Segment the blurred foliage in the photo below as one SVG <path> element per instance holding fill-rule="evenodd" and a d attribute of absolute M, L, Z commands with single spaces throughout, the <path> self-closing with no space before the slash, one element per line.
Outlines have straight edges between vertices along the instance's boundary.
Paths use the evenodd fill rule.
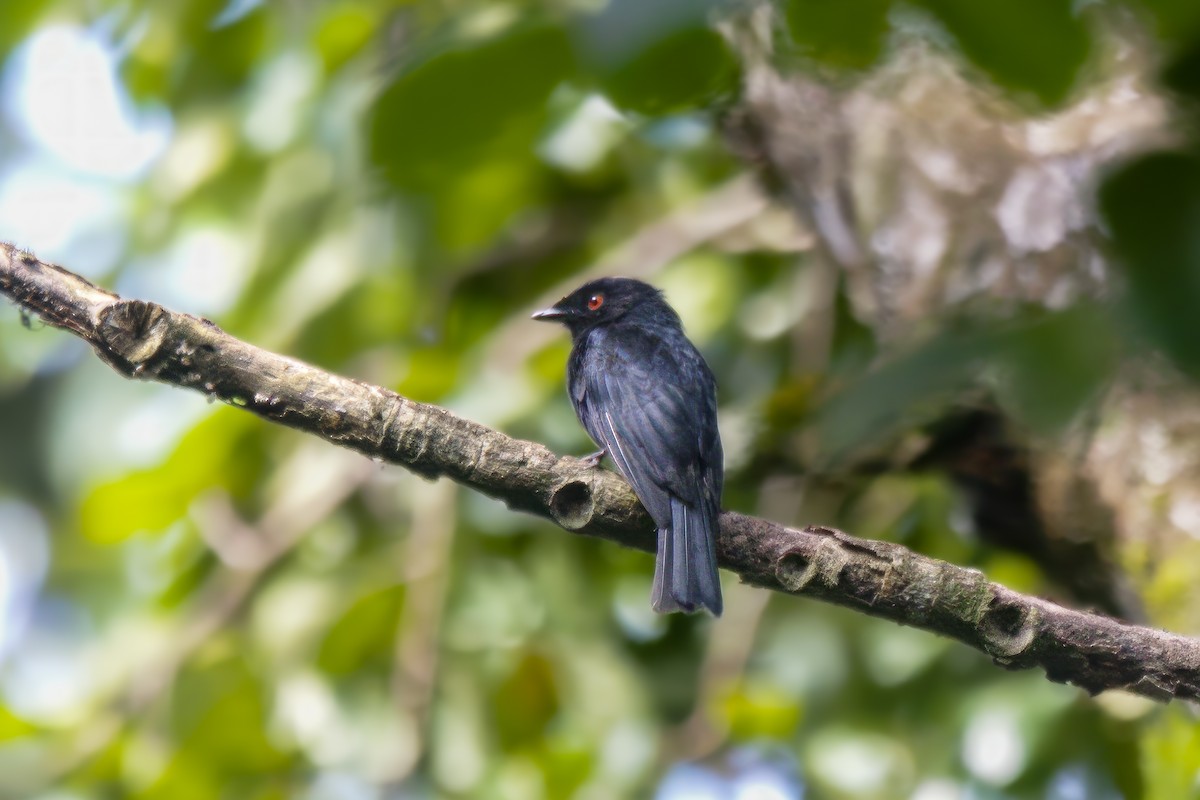
<path fill-rule="evenodd" d="M 790 39 L 799 49 L 819 61 L 843 68 L 864 68 L 874 63 L 883 52 L 892 2 L 888 0 L 867 0 L 863 2 L 832 2 L 828 0 L 792 0 L 784 6 Z"/>
<path fill-rule="evenodd" d="M 1200 352 L 1196 345 L 1200 332 L 1194 310 L 1200 297 L 1200 272 L 1196 268 L 1200 252 L 1200 231 L 1194 223 L 1200 216 L 1200 159 L 1180 153 L 1165 153 L 1143 159 L 1114 175 L 1105 185 L 1101 200 L 1126 266 L 1130 303 L 1146 331 L 1180 367 L 1194 376 L 1200 375 Z M 1154 205 L 1148 205 L 1144 198 L 1155 198 Z"/>
<path fill-rule="evenodd" d="M 960 44 L 964 53 L 995 80 L 1016 90 L 1029 91 L 1045 104 L 1061 102 L 1073 87 L 1090 50 L 1090 36 L 1085 20 L 1081 19 L 1070 0 L 1022 0 L 1002 5 L 997 3 L 965 3 L 954 0 L 922 0 Z"/>
<path fill-rule="evenodd" d="M 1098 424 L 1105 392 L 1136 367 L 1200 372 L 1200 141 L 1193 104 L 1200 93 L 1200 7 L 1192 0 L 1073 3 L 1066 0 L 781 0 L 779 6 L 670 0 L 409 3 L 387 0 L 282 3 L 25 0 L 0 9 L 0 56 L 7 70 L 0 136 L 0 233 L 111 288 L 203 316 L 254 342 L 577 454 L 590 448 L 562 393 L 566 338 L 525 318 L 599 260 L 662 285 L 719 376 L 729 474 L 725 505 L 791 523 L 826 522 L 981 570 L 1021 591 L 1077 600 L 1036 551 L 981 532 L 971 495 L 1002 467 L 1023 471 L 1041 452 L 1064 457 L 1069 434 Z M 657 618 L 648 610 L 651 558 L 563 533 L 482 497 L 376 465 L 200 397 L 116 377 L 74 340 L 0 308 L 0 796 L 30 798 L 192 798 L 573 797 L 800 796 L 839 798 L 1174 798 L 1199 796 L 1200 743 L 1189 711 L 1118 694 L 1092 699 L 1036 675 L 1003 672 L 981 655 L 929 634 L 727 583 L 727 619 Z M 1179 111 L 1166 152 L 1128 159 L 1108 176 L 1081 176 L 1097 200 L 1116 271 L 1102 293 L 1024 295 L 999 285 L 979 303 L 936 306 L 898 334 L 886 314 L 870 315 L 854 274 L 828 279 L 829 263 L 787 198 L 769 213 L 722 230 L 705 204 L 747 170 L 765 171 L 772 154 L 727 145 L 728 126 L 767 67 L 840 86 L 906 65 L 914 40 L 972 78 L 1006 125 L 1046 123 L 1144 57 L 1164 76 L 1128 93 L 1172 91 Z M 1183 538 L 1125 541 L 1120 552 L 1152 622 L 1198 634 L 1195 545 Z M 76 68 L 50 72 L 67 103 L 51 112 L 24 98 L 37 42 L 66 31 L 104 49 L 115 73 L 109 91 Z M 90 96 L 115 108 L 136 128 L 166 119 L 163 147 L 135 171 L 82 167 L 62 154 L 79 145 L 98 159 L 107 133 L 83 111 Z M 1008 424 L 983 454 L 938 447 L 944 414 L 979 398 Z M 888 201 L 925 209 L 868 146 L 858 160 L 881 175 L 837 176 L 872 192 L 862 226 Z M 1153 479 L 1122 520 L 1189 519 Z M 987 198 L 957 188 L 954 203 L 996 218 Z M 937 96 L 939 120 L 965 115 L 958 96 Z M 1068 503 L 1069 534 L 1084 538 L 1087 515 Z M 940 150 L 923 161 L 927 178 L 954 162 Z M 1001 508 L 1021 524 L 1029 511 L 1005 496 Z M 1045 262 L 1016 259 L 1033 285 Z M 884 277 L 885 295 L 913 289 Z"/>

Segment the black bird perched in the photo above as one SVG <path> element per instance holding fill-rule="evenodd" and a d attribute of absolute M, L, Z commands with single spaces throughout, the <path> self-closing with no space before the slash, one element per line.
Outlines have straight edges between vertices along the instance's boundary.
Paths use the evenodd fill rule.
<path fill-rule="evenodd" d="M 574 345 L 568 362 L 568 392 L 577 415 L 591 438 L 602 448 L 594 457 L 595 464 L 608 453 L 658 526 L 658 545 L 652 600 L 655 612 L 707 610 L 719 617 L 723 607 L 715 550 L 723 480 L 723 454 L 717 423 L 715 379 L 702 356 L 684 334 L 679 316 L 666 302 L 661 292 L 647 283 L 627 278 L 604 278 L 587 283 L 549 309 L 535 313 L 533 319 L 560 321 L 570 329 Z"/>

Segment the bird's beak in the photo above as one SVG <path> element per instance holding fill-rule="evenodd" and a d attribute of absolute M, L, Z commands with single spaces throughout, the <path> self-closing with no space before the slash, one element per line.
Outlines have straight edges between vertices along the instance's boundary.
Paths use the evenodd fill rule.
<path fill-rule="evenodd" d="M 531 315 L 532 319 L 543 321 L 553 321 L 562 319 L 568 316 L 566 312 L 557 307 L 551 307 L 536 312 Z"/>

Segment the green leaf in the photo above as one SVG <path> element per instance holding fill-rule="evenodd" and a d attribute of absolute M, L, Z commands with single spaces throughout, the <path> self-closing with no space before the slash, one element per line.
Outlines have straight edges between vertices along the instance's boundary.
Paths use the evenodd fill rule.
<path fill-rule="evenodd" d="M 545 784 L 545 797 L 576 797 L 583 793 L 578 791 L 596 771 L 596 762 L 600 757 L 594 750 L 580 741 L 568 736 L 552 738 L 548 743 L 547 750 L 540 755 Z"/>
<path fill-rule="evenodd" d="M 1003 374 L 998 388 L 1007 405 L 1028 425 L 1037 432 L 1052 433 L 1071 421 L 1085 404 L 1111 376 L 1117 363 L 1119 343 L 1113 328 L 1111 316 L 1106 310 L 1090 306 L 1082 306 L 1059 313 L 1048 315 L 1000 334 L 997 343 L 997 356 Z"/>
<path fill-rule="evenodd" d="M 8 742 L 17 739 L 23 738 L 37 732 L 38 727 L 17 716 L 6 707 L 0 705 L 0 743 Z"/>
<path fill-rule="evenodd" d="M 721 96 L 733 92 L 737 84 L 737 65 L 723 38 L 709 26 L 709 15 L 720 2 L 712 0 L 659 0 L 649 3 L 638 0 L 609 0 L 599 13 L 578 17 L 575 22 L 574 37 L 585 73 L 614 104 L 629 111 L 652 115 L 702 109 Z"/>
<path fill-rule="evenodd" d="M 268 703 L 264 684 L 243 658 L 226 652 L 215 660 L 183 670 L 174 687 L 169 729 L 176 746 L 166 767 L 156 781 L 135 796 L 141 800 L 189 800 L 227 796 L 252 797 L 254 787 L 260 788 L 286 766 L 288 758 L 275 744 L 268 730 Z"/>
<path fill-rule="evenodd" d="M 228 24 L 216 24 L 229 4 L 228 0 L 191 0 L 173 9 L 167 4 L 158 4 L 179 15 L 172 23 L 175 35 L 181 33 L 190 39 L 180 43 L 187 57 L 182 59 L 177 56 L 165 68 L 179 77 L 175 82 L 173 100 L 180 101 L 224 96 L 243 92 L 255 71 L 261 67 L 268 45 L 269 24 L 274 18 L 262 9 L 255 9 Z"/>
<path fill-rule="evenodd" d="M 323 63 L 327 72 L 332 73 L 360 52 L 371 40 L 381 25 L 377 7 L 369 3 L 344 1 L 326 4 L 319 10 L 318 21 L 313 37 L 313 44 Z"/>
<path fill-rule="evenodd" d="M 543 656 L 533 652 L 525 654 L 513 670 L 495 689 L 492 699 L 496 728 L 505 748 L 510 750 L 531 744 L 543 736 L 546 727 L 558 712 L 560 704 L 558 685 L 552 664 Z"/>
<path fill-rule="evenodd" d="M 1092 44 L 1090 31 L 1076 13 L 1074 0 L 1005 0 L 1001 2 L 981 2 L 977 0 L 917 0 L 920 4 L 932 11 L 956 39 L 964 54 L 1001 86 L 1019 93 L 1028 93 L 1045 105 L 1054 105 L 1065 100 L 1090 53 Z"/>
<path fill-rule="evenodd" d="M 1197 773 L 1200 769 L 1200 729 L 1190 717 L 1185 710 L 1174 707 L 1166 707 L 1140 739 L 1146 800 L 1172 800 L 1176 798 L 1195 797 Z"/>
<path fill-rule="evenodd" d="M 432 57 L 399 76 L 377 101 L 370 124 L 372 160 L 383 166 L 389 179 L 400 189 L 434 191 L 448 177 L 466 171 L 487 160 L 531 153 L 544 124 L 549 93 L 572 73 L 573 56 L 563 29 L 544 24 L 519 27 L 495 38 L 470 45 L 462 45 Z"/>
<path fill-rule="evenodd" d="M 354 601 L 329 630 L 321 644 L 317 658 L 317 666 L 330 675 L 344 676 L 372 666 L 387 666 L 391 662 L 397 626 L 404 601 L 405 587 L 399 584 L 363 596 Z"/>
<path fill-rule="evenodd" d="M 614 104 L 624 109 L 650 115 L 658 115 L 704 107 L 716 99 L 732 93 L 737 83 L 736 63 L 723 38 L 717 32 L 705 27 L 691 27 L 679 30 L 657 39 L 615 67 L 598 73 L 600 86 Z"/>
<path fill-rule="evenodd" d="M 172 723 L 174 729 L 187 749 L 204 756 L 205 760 L 231 770 L 251 772 L 278 766 L 283 758 L 267 733 L 268 706 L 266 693 L 261 679 L 241 656 L 233 655 L 210 664 L 204 664 L 184 673 L 178 683 Z"/>
<path fill-rule="evenodd" d="M 919 422 L 921 410 L 937 407 L 951 391 L 963 385 L 976 375 L 989 352 L 989 335 L 981 331 L 949 331 L 914 351 L 895 358 L 854 381 L 824 404 L 817 413 L 815 424 L 824 452 L 835 457 L 844 455 L 850 450 Z"/>
<path fill-rule="evenodd" d="M 1162 153 L 1142 158 L 1112 175 L 1101 187 L 1100 204 L 1125 273 L 1131 311 L 1143 330 L 1179 367 L 1197 379 L 1200 375 L 1200 258 L 1200 160 L 1190 155 Z"/>
<path fill-rule="evenodd" d="M 220 794 L 220 784 L 215 766 L 206 763 L 200 759 L 186 756 L 175 756 L 158 778 L 142 791 L 134 795 L 135 800 L 207 800 Z"/>
<path fill-rule="evenodd" d="M 1177 42 L 1200 37 L 1200 4 L 1192 0 L 1133 0 L 1133 5 L 1145 9 L 1154 19 L 1155 29 L 1159 36 L 1168 41 Z"/>
<path fill-rule="evenodd" d="M 1163 83 L 1169 88 L 1184 95 L 1188 95 L 1195 99 L 1200 99 L 1200 34 L 1168 64 L 1163 73 Z"/>
<path fill-rule="evenodd" d="M 181 439 L 171 456 L 160 466 L 136 471 L 94 487 L 85 497 L 79 509 L 79 527 L 85 537 L 101 544 L 114 544 L 140 532 L 160 532 L 182 517 L 189 506 L 203 490 L 216 486 L 237 487 L 242 485 L 241 477 L 253 469 L 252 448 L 242 446 L 248 429 L 256 423 L 253 417 L 243 411 L 223 408 L 203 420 Z"/>
<path fill-rule="evenodd" d="M 750 740 L 773 739 L 786 741 L 794 736 L 802 716 L 802 704 L 798 698 L 767 682 L 745 683 L 734 688 L 723 698 L 721 711 L 731 736 L 736 740 Z"/>
<path fill-rule="evenodd" d="M 792 40 L 806 54 L 817 60 L 838 68 L 863 69 L 872 65 L 881 55 L 889 27 L 888 15 L 891 8 L 891 0 L 786 0 L 785 13 Z"/>
<path fill-rule="evenodd" d="M 36 0 L 25 0 L 24 2 L 6 3 L 3 14 L 3 24 L 0 24 L 0 64 L 7 56 L 9 51 L 24 39 L 44 12 L 52 3 Z"/>
<path fill-rule="evenodd" d="M 544 170 L 529 145 L 507 158 L 498 158 L 484 163 L 469 171 L 449 176 L 439 187 L 436 198 L 437 210 L 433 224 L 438 241 L 448 252 L 457 253 L 486 245 L 513 217 L 520 209 L 535 207 L 542 188 Z"/>
<path fill-rule="evenodd" d="M 406 353 L 407 359 L 406 372 L 396 389 L 403 395 L 425 402 L 434 402 L 446 396 L 457 385 L 462 368 L 462 351 L 444 344 L 422 347 L 414 347 Z"/>

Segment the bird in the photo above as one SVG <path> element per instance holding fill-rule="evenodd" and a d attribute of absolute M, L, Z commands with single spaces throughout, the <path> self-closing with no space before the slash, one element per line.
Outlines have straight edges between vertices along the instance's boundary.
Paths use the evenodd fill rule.
<path fill-rule="evenodd" d="M 656 287 L 633 278 L 607 277 L 588 282 L 551 307 L 533 314 L 534 319 L 564 323 L 573 338 L 567 373 L 568 395 L 581 424 L 601 450 L 587 460 L 596 467 L 607 453 L 644 506 L 657 527 L 657 553 L 651 602 L 656 613 L 695 612 L 704 609 L 718 618 L 724 609 L 715 550 L 724 474 L 723 451 L 717 421 L 716 380 L 702 355 L 686 336 L 679 316 Z"/>

